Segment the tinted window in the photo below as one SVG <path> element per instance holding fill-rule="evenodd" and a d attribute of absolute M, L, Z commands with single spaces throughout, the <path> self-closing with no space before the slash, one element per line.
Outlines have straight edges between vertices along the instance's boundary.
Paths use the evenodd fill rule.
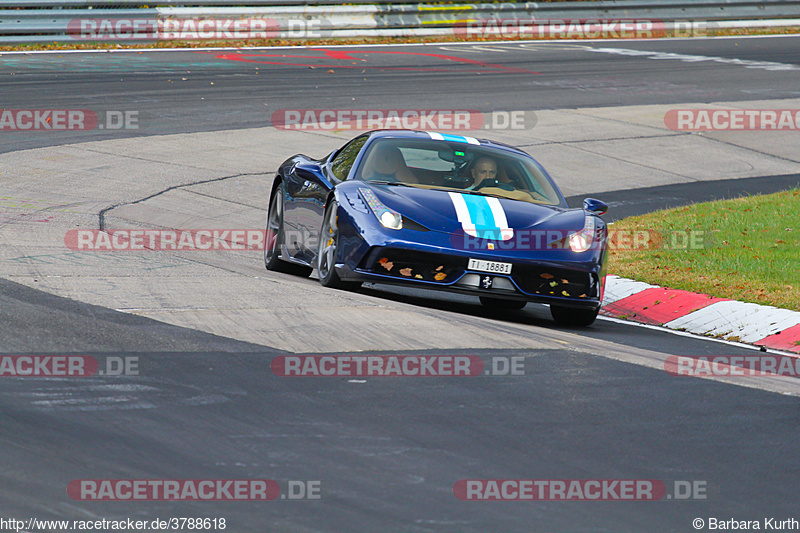
<path fill-rule="evenodd" d="M 359 152 L 368 138 L 366 135 L 355 139 L 341 149 L 334 159 L 331 165 L 332 172 L 340 180 L 345 180 L 348 175 Z"/>

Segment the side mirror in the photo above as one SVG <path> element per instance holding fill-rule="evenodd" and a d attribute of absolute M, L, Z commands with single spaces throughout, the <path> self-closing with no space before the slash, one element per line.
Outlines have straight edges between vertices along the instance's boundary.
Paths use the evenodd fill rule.
<path fill-rule="evenodd" d="M 583 203 L 583 208 L 597 215 L 605 215 L 608 211 L 608 205 L 602 201 L 592 198 L 586 198 Z"/>
<path fill-rule="evenodd" d="M 293 173 L 299 178 L 308 181 L 317 182 L 322 184 L 330 190 L 333 186 L 320 165 L 315 162 L 302 162 L 297 164 L 293 168 Z"/>

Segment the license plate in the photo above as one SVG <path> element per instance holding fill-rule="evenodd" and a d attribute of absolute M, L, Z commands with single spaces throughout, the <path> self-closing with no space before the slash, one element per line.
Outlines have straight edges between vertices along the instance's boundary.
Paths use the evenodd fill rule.
<path fill-rule="evenodd" d="M 510 263 L 473 259 L 469 259 L 468 268 L 470 270 L 501 274 L 511 274 L 512 264 Z"/>

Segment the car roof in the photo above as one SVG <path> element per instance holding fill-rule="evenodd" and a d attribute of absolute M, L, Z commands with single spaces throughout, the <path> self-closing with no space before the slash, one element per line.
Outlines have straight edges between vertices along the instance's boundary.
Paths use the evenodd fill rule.
<path fill-rule="evenodd" d="M 390 129 L 376 130 L 369 132 L 371 138 L 409 138 L 425 140 L 441 140 L 467 143 L 472 145 L 503 150 L 526 156 L 530 158 L 531 156 L 525 152 L 510 145 L 491 140 L 449 133 L 414 130 Z"/>

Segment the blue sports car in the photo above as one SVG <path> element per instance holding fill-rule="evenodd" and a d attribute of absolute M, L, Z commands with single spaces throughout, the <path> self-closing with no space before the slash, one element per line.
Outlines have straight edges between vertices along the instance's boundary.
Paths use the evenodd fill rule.
<path fill-rule="evenodd" d="M 588 198 L 581 209 L 571 209 L 547 172 L 530 155 L 505 144 L 456 135 L 409 130 L 381 130 L 362 134 L 319 161 L 299 154 L 281 164 L 273 184 L 268 210 L 265 265 L 270 270 L 308 276 L 316 267 L 320 282 L 328 288 L 355 289 L 363 282 L 388 283 L 473 294 L 486 306 L 501 309 L 520 309 L 529 301 L 549 304 L 553 318 L 564 325 L 585 326 L 594 322 L 602 302 L 607 248 L 607 227 L 600 216 L 607 212 L 607 204 Z"/>

